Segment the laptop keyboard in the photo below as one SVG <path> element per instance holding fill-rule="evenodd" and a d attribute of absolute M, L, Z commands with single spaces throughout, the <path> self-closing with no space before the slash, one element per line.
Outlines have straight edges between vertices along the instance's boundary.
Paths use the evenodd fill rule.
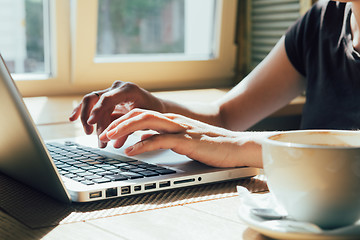
<path fill-rule="evenodd" d="M 100 149 L 93 148 L 82 146 L 72 142 L 65 142 L 64 144 L 58 143 L 47 143 L 46 145 L 60 174 L 66 177 L 82 183 L 88 185 L 133 179 L 163 175 L 176 173 L 176 171 L 174 170 L 152 164 L 147 163 L 134 159 L 121 156 L 116 156 L 116 158 L 106 156 Z"/>

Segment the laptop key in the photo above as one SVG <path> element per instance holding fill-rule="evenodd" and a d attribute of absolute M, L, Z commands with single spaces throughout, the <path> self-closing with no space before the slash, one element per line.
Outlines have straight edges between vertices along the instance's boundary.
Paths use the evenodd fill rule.
<path fill-rule="evenodd" d="M 130 169 L 129 171 L 134 172 L 140 172 L 145 171 L 148 169 L 140 168 L 132 168 L 134 169 Z"/>
<path fill-rule="evenodd" d="M 94 181 L 96 183 L 104 183 L 112 181 L 111 180 L 107 178 L 98 178 L 91 180 Z"/>
<path fill-rule="evenodd" d="M 86 185 L 91 185 L 95 184 L 95 183 L 89 180 L 82 180 L 84 181 L 79 181 L 82 183 Z"/>
<path fill-rule="evenodd" d="M 129 178 L 130 179 L 132 179 L 143 178 L 144 176 L 140 174 L 131 172 L 122 172 L 121 174 Z"/>
<path fill-rule="evenodd" d="M 64 145 L 67 146 L 78 146 L 78 144 L 74 142 L 70 141 L 65 141 Z"/>
<path fill-rule="evenodd" d="M 113 160 L 113 159 L 109 161 L 105 160 L 102 161 L 106 161 L 106 163 L 114 165 L 112 164 L 118 164 L 122 162 L 118 160 Z"/>
<path fill-rule="evenodd" d="M 128 179 L 129 178 L 125 176 L 120 174 L 116 174 L 112 175 L 107 175 L 106 177 L 110 179 L 112 181 L 123 181 Z"/>
<path fill-rule="evenodd" d="M 68 173 L 67 171 L 63 170 L 60 169 L 59 172 L 61 175 L 64 175 Z"/>
<path fill-rule="evenodd" d="M 130 164 L 135 165 L 142 165 L 147 164 L 141 161 L 135 160 L 137 161 L 131 162 L 130 163 Z"/>
<path fill-rule="evenodd" d="M 90 159 L 88 157 L 84 156 L 78 156 L 71 158 L 75 160 L 81 160 L 79 161 L 84 160 Z"/>
<path fill-rule="evenodd" d="M 103 164 L 101 162 L 92 160 L 93 161 L 87 161 L 87 163 L 92 165 Z"/>
<path fill-rule="evenodd" d="M 141 172 L 138 173 L 144 176 L 147 177 L 149 177 L 161 175 L 159 173 L 152 171 L 143 171 Z"/>
<path fill-rule="evenodd" d="M 80 168 L 87 167 L 88 165 L 88 164 L 80 162 L 78 162 L 74 164 L 73 165 Z"/>
<path fill-rule="evenodd" d="M 72 160 L 66 161 L 68 160 L 64 161 L 65 162 L 68 164 L 73 165 L 77 164 L 78 162 L 79 161 Z"/>
<path fill-rule="evenodd" d="M 108 174 L 109 174 L 109 172 L 104 170 L 100 171 L 99 170 L 96 174 L 103 176 L 104 176 Z M 112 172 L 111 174 L 113 174 Z"/>
<path fill-rule="evenodd" d="M 104 170 L 100 168 L 97 168 L 88 170 L 90 172 L 94 174 L 101 173 L 99 172 L 104 172 Z"/>
<path fill-rule="evenodd" d="M 137 167 L 136 166 L 128 165 L 129 166 L 124 166 L 119 169 L 121 169 L 125 170 L 136 169 Z"/>
<path fill-rule="evenodd" d="M 98 169 L 94 166 L 88 165 L 89 166 L 85 166 L 81 167 L 82 169 L 87 170 Z"/>
<path fill-rule="evenodd" d="M 102 178 L 102 176 L 101 175 L 93 174 L 94 175 L 85 176 L 83 177 L 89 180 L 93 180 L 98 178 Z"/>
<path fill-rule="evenodd" d="M 158 166 L 154 167 L 148 167 L 145 169 L 155 171 L 159 170 L 163 170 L 166 169 L 166 168 Z"/>
<path fill-rule="evenodd" d="M 80 182 L 86 180 L 84 177 L 76 177 L 72 178 L 72 180 Z"/>
<path fill-rule="evenodd" d="M 75 175 L 77 175 L 82 177 L 89 176 L 93 175 L 93 173 L 89 172 L 80 172 Z"/>
<path fill-rule="evenodd" d="M 67 152 L 68 153 L 66 153 L 63 155 L 69 158 L 77 157 L 79 155 L 76 154 Z"/>
<path fill-rule="evenodd" d="M 130 164 L 124 163 L 118 163 L 113 165 L 116 165 L 114 166 L 121 167 L 127 166 Z"/>
<path fill-rule="evenodd" d="M 123 162 L 130 162 L 128 163 L 132 162 L 130 163 L 134 162 L 138 161 L 138 160 L 130 158 L 120 156 L 116 158 L 118 159 L 116 160 L 119 160 Z"/>
<path fill-rule="evenodd" d="M 59 161 L 68 159 L 68 157 L 65 157 L 61 155 L 52 155 L 52 158 L 55 160 L 59 160 Z"/>
<path fill-rule="evenodd" d="M 78 169 L 77 167 L 71 166 L 69 167 L 65 167 L 61 169 L 64 170 L 71 172 Z"/>
<path fill-rule="evenodd" d="M 76 174 L 72 173 L 68 173 L 64 175 L 64 176 L 68 178 L 72 178 L 76 177 Z"/>
<path fill-rule="evenodd" d="M 78 168 L 80 169 L 72 170 L 71 173 L 76 173 L 74 174 L 85 172 L 85 170 Z"/>
<path fill-rule="evenodd" d="M 68 164 L 60 163 L 62 162 L 58 163 L 55 163 L 56 167 L 59 169 L 61 169 L 65 167 L 69 167 L 69 165 Z"/>
<path fill-rule="evenodd" d="M 176 173 L 176 171 L 171 169 L 167 169 L 163 168 L 165 169 L 160 169 L 155 171 L 162 175 L 171 174 Z"/>

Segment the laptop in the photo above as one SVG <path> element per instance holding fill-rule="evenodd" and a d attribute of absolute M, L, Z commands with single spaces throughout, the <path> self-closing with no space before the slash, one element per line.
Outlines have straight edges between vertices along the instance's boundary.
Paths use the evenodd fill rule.
<path fill-rule="evenodd" d="M 133 158 L 127 157 L 121 149 L 115 149 L 111 146 L 101 149 L 90 146 L 97 142 L 95 136 L 85 136 L 78 138 L 60 139 L 45 142 L 40 135 L 7 68 L 4 59 L 0 56 L 0 153 L 0 172 L 5 174 L 60 201 L 68 203 L 75 202 L 88 202 L 127 196 L 196 185 L 251 177 L 259 174 L 259 169 L 247 167 L 227 168 L 214 168 L 175 153 L 170 150 L 163 150 L 142 154 Z M 138 136 L 134 133 L 127 142 L 127 146 L 135 142 Z"/>

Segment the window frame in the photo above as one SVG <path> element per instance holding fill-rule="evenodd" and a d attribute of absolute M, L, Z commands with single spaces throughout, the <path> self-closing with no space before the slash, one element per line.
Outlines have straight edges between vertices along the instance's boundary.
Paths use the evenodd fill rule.
<path fill-rule="evenodd" d="M 69 11 L 69 1 L 63 1 L 49 0 L 47 1 L 43 1 L 45 10 L 48 9 L 48 14 L 44 15 L 48 17 L 49 22 L 44 24 L 44 32 L 48 32 L 48 36 L 43 36 L 50 42 L 49 45 L 45 50 L 45 54 L 50 54 L 49 66 L 51 70 L 51 74 L 23 74 L 19 75 L 15 74 L 12 76 L 15 78 L 18 89 L 24 97 L 51 95 L 56 95 L 66 93 L 71 87 L 69 83 L 70 69 L 69 61 L 70 55 L 70 32 L 69 30 L 70 22 L 68 15 Z"/>
<path fill-rule="evenodd" d="M 213 59 L 207 60 L 172 61 L 116 62 L 95 62 L 98 4 L 98 0 L 48 0 L 49 4 L 51 51 L 51 65 L 52 75 L 34 79 L 29 73 L 30 80 L 20 79 L 16 81 L 19 89 L 23 96 L 35 96 L 58 95 L 81 94 L 95 90 L 109 87 L 115 80 L 130 81 L 150 90 L 161 89 L 174 89 L 220 87 L 227 87 L 233 84 L 235 75 L 237 48 L 235 41 L 237 6 L 238 0 L 216 0 L 219 5 L 216 15 L 221 18 L 217 22 L 215 33 L 218 50 Z"/>

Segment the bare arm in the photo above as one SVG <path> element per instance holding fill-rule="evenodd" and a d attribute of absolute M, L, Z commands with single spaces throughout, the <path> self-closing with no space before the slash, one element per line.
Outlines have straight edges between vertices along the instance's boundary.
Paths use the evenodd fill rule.
<path fill-rule="evenodd" d="M 185 106 L 170 102 L 165 102 L 165 112 L 170 112 L 177 113 L 205 122 L 232 130 L 244 130 L 256 123 L 287 104 L 304 90 L 305 83 L 304 79 L 291 64 L 287 56 L 285 49 L 284 36 L 265 59 L 245 78 L 227 94 L 216 102 L 209 104 L 193 104 L 190 106 Z"/>

